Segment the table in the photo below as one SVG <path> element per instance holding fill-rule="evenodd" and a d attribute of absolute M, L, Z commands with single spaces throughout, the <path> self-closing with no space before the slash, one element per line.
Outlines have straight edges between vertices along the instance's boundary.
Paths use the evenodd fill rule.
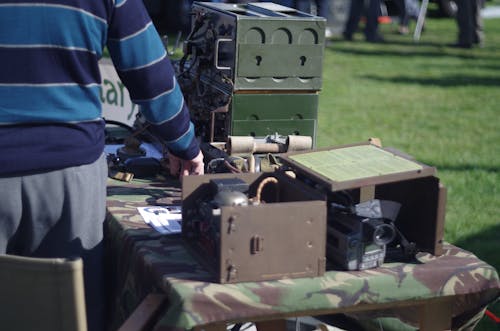
<path fill-rule="evenodd" d="M 401 312 L 400 317 L 410 312 L 422 330 L 441 330 L 450 329 L 450 324 L 470 317 L 471 312 L 477 312 L 497 298 L 500 292 L 499 276 L 495 268 L 480 260 L 471 253 L 449 244 L 445 245 L 444 255 L 437 257 L 422 252 L 418 256 L 418 263 L 386 263 L 380 268 L 362 271 L 348 272 L 328 270 L 323 277 L 278 280 L 274 281 L 238 283 L 225 285 L 211 282 L 212 276 L 186 248 L 184 239 L 179 234 L 161 235 L 145 224 L 136 208 L 151 205 L 181 204 L 181 193 L 178 180 L 137 180 L 127 183 L 109 179 L 108 191 L 107 244 L 112 256 L 110 266 L 114 279 L 114 292 L 113 325 L 120 325 L 149 293 L 162 293 L 166 299 L 166 304 L 160 308 L 160 316 L 153 326 L 153 330 L 225 330 L 225 324 L 230 322 L 257 321 L 259 330 L 276 330 L 284 318 L 298 316 L 311 316 L 335 313 L 377 312 L 385 311 Z"/>

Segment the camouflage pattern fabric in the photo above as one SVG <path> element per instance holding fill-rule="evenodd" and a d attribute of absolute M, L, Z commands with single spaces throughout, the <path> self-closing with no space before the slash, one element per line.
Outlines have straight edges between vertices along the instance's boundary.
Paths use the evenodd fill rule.
<path fill-rule="evenodd" d="M 110 180 L 108 188 L 108 243 L 112 256 L 111 268 L 115 278 L 113 324 L 118 326 L 133 310 L 148 293 L 161 291 L 167 295 L 168 306 L 154 330 L 177 330 L 190 329 L 196 326 L 226 321 L 259 320 L 291 316 L 309 316 L 323 314 L 333 309 L 368 304 L 381 304 L 401 301 L 420 300 L 449 296 L 455 296 L 468 304 L 453 304 L 454 319 L 471 312 L 470 308 L 481 309 L 496 299 L 500 293 L 500 283 L 498 274 L 495 268 L 480 260 L 471 253 L 449 244 L 445 244 L 445 253 L 438 257 L 420 252 L 415 263 L 385 263 L 382 267 L 363 271 L 347 272 L 328 270 L 323 277 L 229 284 L 219 284 L 212 281 L 212 275 L 202 267 L 195 255 L 187 246 L 181 235 L 161 235 L 145 224 L 136 208 L 149 205 L 180 204 L 180 191 L 178 181 L 154 181 L 138 180 L 128 183 Z"/>

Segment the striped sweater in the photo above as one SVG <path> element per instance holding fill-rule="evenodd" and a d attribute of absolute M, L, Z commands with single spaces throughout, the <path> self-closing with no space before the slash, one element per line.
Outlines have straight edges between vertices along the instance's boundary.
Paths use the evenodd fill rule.
<path fill-rule="evenodd" d="M 137 104 L 148 121 L 154 124 L 172 153 L 184 159 L 193 159 L 199 151 L 192 124 L 172 67 L 161 41 L 144 7 L 142 0 L 0 0 L 0 176 L 43 171 L 91 163 L 99 157 L 104 148 L 104 125 L 101 115 L 99 60 L 106 46 L 120 77 L 129 91 L 132 101 Z"/>

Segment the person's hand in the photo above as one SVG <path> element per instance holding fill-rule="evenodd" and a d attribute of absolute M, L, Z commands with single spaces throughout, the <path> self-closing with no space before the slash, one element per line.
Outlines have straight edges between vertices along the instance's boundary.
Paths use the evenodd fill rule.
<path fill-rule="evenodd" d="M 184 160 L 179 158 L 171 153 L 168 154 L 170 174 L 174 176 L 178 176 L 180 177 L 190 175 L 203 175 L 204 173 L 203 153 L 200 151 L 196 157 L 191 160 Z"/>

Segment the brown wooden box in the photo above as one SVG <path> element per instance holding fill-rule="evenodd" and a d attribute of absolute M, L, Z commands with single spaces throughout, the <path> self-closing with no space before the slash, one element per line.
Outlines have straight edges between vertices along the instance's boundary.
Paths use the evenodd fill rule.
<path fill-rule="evenodd" d="M 214 281 L 222 283 L 232 283 L 248 281 L 261 281 L 285 278 L 312 277 L 324 275 L 325 269 L 326 225 L 327 212 L 325 195 L 298 181 L 282 173 L 278 172 L 270 174 L 263 173 L 219 174 L 184 177 L 182 185 L 183 201 L 182 205 L 183 213 L 182 232 L 188 246 L 206 267 L 214 273 Z M 240 178 L 250 185 L 249 196 L 255 196 L 259 183 L 267 177 L 275 177 L 279 184 L 267 184 L 262 192 L 264 203 L 257 205 L 220 207 L 220 215 L 210 220 L 203 220 L 197 211 L 211 190 L 210 180 L 216 178 Z M 277 189 L 279 193 L 276 201 Z"/>
<path fill-rule="evenodd" d="M 328 201 L 337 192 L 342 192 L 349 196 L 357 203 L 372 199 L 389 200 L 398 202 L 402 205 L 395 223 L 398 228 L 407 239 L 416 244 L 418 250 L 429 252 L 435 255 L 441 255 L 443 251 L 442 247 L 444 231 L 446 195 L 446 190 L 437 177 L 435 168 L 416 161 L 412 157 L 394 149 L 379 147 L 368 143 L 348 145 L 314 151 L 291 153 L 282 157 L 283 163 L 295 171 L 298 179 L 309 183 L 329 196 Z M 315 163 L 321 164 L 323 162 L 324 168 L 316 167 Z"/>

